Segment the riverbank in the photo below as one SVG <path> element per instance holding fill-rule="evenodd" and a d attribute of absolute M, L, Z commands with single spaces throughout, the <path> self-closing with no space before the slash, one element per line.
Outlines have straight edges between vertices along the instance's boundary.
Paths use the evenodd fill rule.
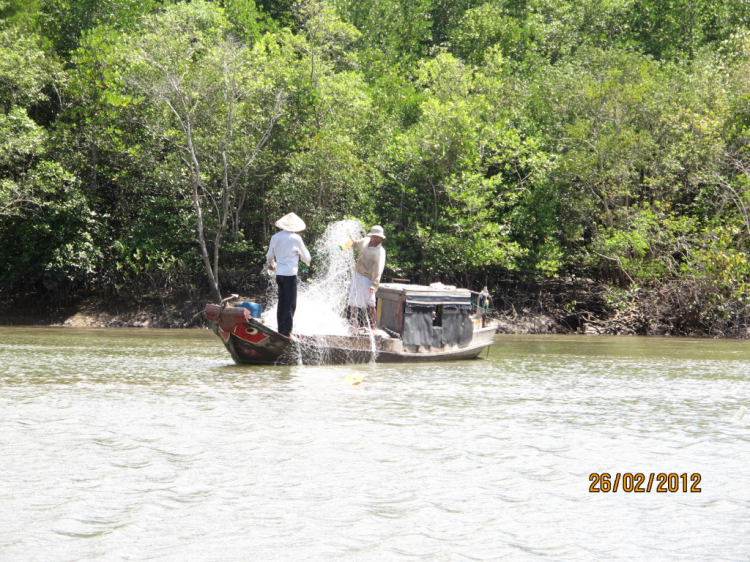
<path fill-rule="evenodd" d="M 135 298 L 105 298 L 98 296 L 81 296 L 60 305 L 30 298 L 17 299 L 0 304 L 0 325 L 35 325 L 108 328 L 115 327 L 159 328 L 203 328 L 208 327 L 202 316 L 204 302 L 180 297 L 159 298 L 146 296 Z"/>
<path fill-rule="evenodd" d="M 541 281 L 498 280 L 492 288 L 494 303 L 491 315 L 498 323 L 498 334 L 566 334 L 690 336 L 740 338 L 750 338 L 750 312 L 746 309 L 732 310 L 727 307 L 709 306 L 704 297 L 690 288 L 674 285 L 646 288 L 621 289 L 587 279 L 556 279 Z M 84 295 L 68 299 L 63 305 L 36 295 L 30 294 L 0 301 L 0 325 L 36 325 L 86 327 L 190 328 L 208 328 L 201 311 L 210 299 L 208 295 L 190 295 L 111 297 Z M 264 290 L 257 289 L 240 296 L 239 300 L 250 300 L 266 304 Z"/>
<path fill-rule="evenodd" d="M 632 286 L 625 288 L 589 279 L 562 278 L 542 281 L 502 280 L 492 288 L 502 333 L 683 336 L 750 339 L 750 308 L 741 304 L 737 299 L 723 299 L 714 290 L 686 281 L 675 281 L 646 287 Z"/>

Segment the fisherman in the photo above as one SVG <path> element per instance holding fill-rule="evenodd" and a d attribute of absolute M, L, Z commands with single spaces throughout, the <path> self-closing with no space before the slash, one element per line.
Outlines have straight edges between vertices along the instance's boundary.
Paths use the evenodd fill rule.
<path fill-rule="evenodd" d="M 296 310 L 297 292 L 297 277 L 299 258 L 309 266 L 311 261 L 311 256 L 302 239 L 297 233 L 302 231 L 306 228 L 306 224 L 299 216 L 292 212 L 279 219 L 275 224 L 281 230 L 272 236 L 267 254 L 267 264 L 270 271 L 276 271 L 276 280 L 278 288 L 277 322 L 279 333 L 290 338 L 293 327 L 293 318 Z"/>
<path fill-rule="evenodd" d="M 353 247 L 360 252 L 356 261 L 354 277 L 351 282 L 348 303 L 350 310 L 350 318 L 356 330 L 359 309 L 369 309 L 372 331 L 377 330 L 376 307 L 375 295 L 384 269 L 386 256 L 382 243 L 385 238 L 383 227 L 376 224 L 365 238 L 353 241 Z"/>

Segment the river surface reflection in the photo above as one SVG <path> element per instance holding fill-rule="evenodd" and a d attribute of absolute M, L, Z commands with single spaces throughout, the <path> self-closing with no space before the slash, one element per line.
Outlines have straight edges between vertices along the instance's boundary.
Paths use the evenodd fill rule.
<path fill-rule="evenodd" d="M 235 367 L 217 337 L 204 331 L 0 328 L 0 561 L 165 560 L 231 561 L 236 560 L 529 560 L 548 558 L 571 560 L 748 560 L 750 545 L 750 420 L 733 420 L 741 405 L 750 406 L 750 341 L 534 336 L 498 336 L 487 360 L 417 365 L 369 365 L 322 367 Z M 701 493 L 589 493 L 590 473 L 699 473 Z M 359 387 L 343 383 L 352 372 L 366 375 Z"/>

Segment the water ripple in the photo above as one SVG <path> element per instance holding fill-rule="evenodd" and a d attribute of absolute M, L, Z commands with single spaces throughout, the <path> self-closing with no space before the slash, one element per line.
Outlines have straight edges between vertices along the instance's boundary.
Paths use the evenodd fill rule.
<path fill-rule="evenodd" d="M 488 360 L 428 365 L 367 365 L 332 367 L 245 367 L 232 365 L 213 334 L 196 331 L 84 330 L 0 328 L 0 560 L 450 560 L 679 560 L 690 559 L 743 560 L 750 549 L 750 489 L 746 457 L 750 426 L 732 419 L 741 405 L 750 406 L 750 349 L 745 342 L 621 338 L 502 337 Z M 700 473 L 702 493 L 589 493 L 590 473 Z M 353 370 L 365 374 L 365 383 L 355 388 L 342 382 Z"/>

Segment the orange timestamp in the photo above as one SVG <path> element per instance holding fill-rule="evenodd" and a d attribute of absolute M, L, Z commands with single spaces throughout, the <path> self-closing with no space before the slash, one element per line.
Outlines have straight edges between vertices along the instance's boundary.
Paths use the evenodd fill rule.
<path fill-rule="evenodd" d="M 615 473 L 614 479 L 610 473 L 591 473 L 589 477 L 590 484 L 588 492 L 619 492 L 617 491 L 640 493 L 651 492 L 656 483 L 655 491 L 659 493 L 676 492 L 686 492 L 700 493 L 702 489 L 698 487 L 701 481 L 701 475 L 697 473 L 688 474 L 666 473 L 651 473 L 647 476 L 643 473 Z"/>

